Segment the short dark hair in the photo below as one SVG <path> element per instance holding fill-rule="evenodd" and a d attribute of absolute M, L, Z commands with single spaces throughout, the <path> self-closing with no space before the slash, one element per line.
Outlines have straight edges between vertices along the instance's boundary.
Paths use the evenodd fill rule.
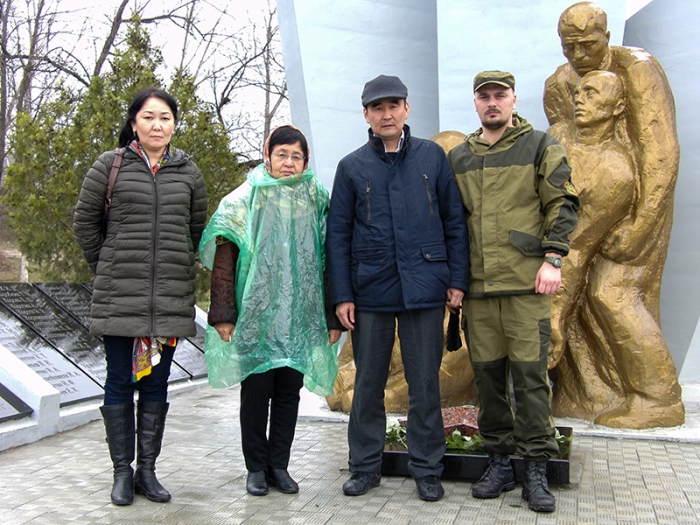
<path fill-rule="evenodd" d="M 281 145 L 291 145 L 299 142 L 305 157 L 307 160 L 309 157 L 309 149 L 307 139 L 301 131 L 289 125 L 285 125 L 278 128 L 271 133 L 269 140 L 269 154 L 271 154 L 276 146 Z"/>
<path fill-rule="evenodd" d="M 131 143 L 136 137 L 133 131 L 132 125 L 138 113 L 149 98 L 157 98 L 163 100 L 169 107 L 172 113 L 174 121 L 177 122 L 178 116 L 178 105 L 174 98 L 168 93 L 162 89 L 154 87 L 146 87 L 137 92 L 130 103 L 125 121 L 119 136 L 119 147 L 125 147 Z"/>

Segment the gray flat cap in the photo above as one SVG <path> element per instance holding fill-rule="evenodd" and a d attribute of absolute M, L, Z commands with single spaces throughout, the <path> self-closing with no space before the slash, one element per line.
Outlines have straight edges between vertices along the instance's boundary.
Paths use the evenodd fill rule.
<path fill-rule="evenodd" d="M 380 75 L 365 84 L 362 95 L 362 105 L 365 107 L 379 100 L 389 98 L 406 99 L 408 94 L 407 88 L 401 80 L 396 76 Z"/>

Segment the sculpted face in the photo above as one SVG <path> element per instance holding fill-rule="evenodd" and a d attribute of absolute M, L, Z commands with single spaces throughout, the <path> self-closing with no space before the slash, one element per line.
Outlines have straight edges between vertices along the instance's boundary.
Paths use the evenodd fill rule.
<path fill-rule="evenodd" d="M 591 71 L 598 69 L 610 50 L 608 46 L 610 33 L 597 28 L 592 24 L 588 24 L 583 31 L 575 27 L 565 25 L 560 28 L 560 36 L 563 53 L 578 75 L 582 76 Z"/>
<path fill-rule="evenodd" d="M 581 128 L 591 126 L 600 122 L 606 121 L 620 114 L 624 108 L 622 86 L 618 77 L 611 72 L 595 71 L 584 76 L 579 83 L 574 93 L 574 119 L 577 127 Z"/>

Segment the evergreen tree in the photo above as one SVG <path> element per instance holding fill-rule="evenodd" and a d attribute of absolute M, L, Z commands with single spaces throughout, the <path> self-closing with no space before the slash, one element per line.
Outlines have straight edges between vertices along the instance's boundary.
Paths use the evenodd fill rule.
<path fill-rule="evenodd" d="M 8 225 L 18 236 L 19 248 L 29 261 L 38 266 L 41 280 L 90 280 L 92 276 L 72 235 L 72 216 L 84 175 L 102 152 L 116 147 L 129 103 L 137 91 L 147 86 L 163 86 L 155 72 L 163 60 L 159 50 L 152 46 L 149 35 L 137 18 L 132 18 L 123 48 L 116 52 L 109 71 L 93 78 L 87 90 L 79 94 L 63 86 L 56 100 L 42 107 L 33 119 L 27 114 L 20 114 L 16 117 L 11 149 L 15 162 L 7 168 L 3 202 L 9 210 Z M 213 111 L 196 96 L 194 80 L 179 70 L 174 76 L 169 91 L 179 103 L 179 121 L 173 139 L 173 145 L 191 155 L 203 173 L 209 193 L 209 207 L 212 214 L 221 197 L 236 187 L 243 180 L 243 170 L 238 164 L 222 125 L 215 121 Z"/>

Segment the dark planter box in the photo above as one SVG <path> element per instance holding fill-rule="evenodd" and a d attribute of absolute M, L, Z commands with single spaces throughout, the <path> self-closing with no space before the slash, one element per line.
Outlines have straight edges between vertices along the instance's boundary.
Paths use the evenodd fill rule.
<path fill-rule="evenodd" d="M 488 466 L 489 456 L 481 455 L 453 454 L 448 453 L 443 458 L 444 471 L 441 478 L 448 479 L 458 479 L 476 481 L 482 476 Z M 383 452 L 382 469 L 382 475 L 389 476 L 409 476 L 408 467 L 408 451 L 393 451 L 387 450 Z M 569 451 L 565 459 L 553 459 L 547 462 L 547 478 L 549 483 L 553 485 L 570 484 L 570 458 L 572 442 L 569 442 Z M 513 456 L 511 461 L 515 474 L 516 482 L 522 482 L 524 477 L 524 461 L 521 457 Z M 572 427 L 558 427 L 559 432 L 564 436 L 572 437 Z"/>

